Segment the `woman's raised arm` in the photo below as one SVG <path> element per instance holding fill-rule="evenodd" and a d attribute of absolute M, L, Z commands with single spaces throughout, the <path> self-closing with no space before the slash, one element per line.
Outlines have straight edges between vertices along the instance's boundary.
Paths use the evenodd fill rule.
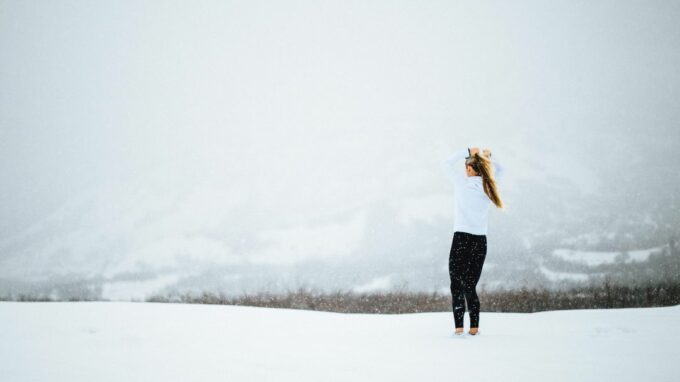
<path fill-rule="evenodd" d="M 445 160 L 441 162 L 441 167 L 447 177 L 451 180 L 454 185 L 461 183 L 465 180 L 464 167 L 456 168 L 456 162 L 467 157 L 469 153 L 467 148 L 458 150 L 453 153 Z"/>

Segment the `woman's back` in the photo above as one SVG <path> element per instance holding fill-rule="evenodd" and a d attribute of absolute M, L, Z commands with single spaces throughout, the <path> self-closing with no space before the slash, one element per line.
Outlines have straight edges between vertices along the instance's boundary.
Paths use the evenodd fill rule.
<path fill-rule="evenodd" d="M 488 218 L 489 210 L 493 203 L 484 191 L 482 180 L 482 176 L 466 176 L 464 173 L 464 167 L 456 168 L 456 162 L 465 158 L 468 153 L 467 149 L 457 151 L 442 163 L 442 167 L 445 172 L 454 185 L 454 232 L 459 231 L 479 235 L 486 235 L 488 226 Z M 504 172 L 503 167 L 499 164 L 495 155 L 491 161 L 494 167 L 494 178 L 497 183 L 503 178 Z"/>
<path fill-rule="evenodd" d="M 487 225 L 489 210 L 493 204 L 484 192 L 480 176 L 471 176 L 456 187 L 454 195 L 454 232 L 459 231 L 479 235 L 485 235 L 487 232 Z"/>

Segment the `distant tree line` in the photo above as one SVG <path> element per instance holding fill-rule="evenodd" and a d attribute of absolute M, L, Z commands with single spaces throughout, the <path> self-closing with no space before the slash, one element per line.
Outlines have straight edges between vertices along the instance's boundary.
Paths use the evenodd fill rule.
<path fill-rule="evenodd" d="M 339 291 L 331 293 L 323 293 L 305 289 L 298 289 L 279 294 L 265 293 L 245 294 L 234 296 L 208 292 L 167 295 L 157 295 L 147 298 L 146 302 L 231 305 L 244 306 L 311 310 L 348 313 L 369 313 L 390 314 L 451 311 L 451 295 L 444 293 L 431 293 L 400 291 L 390 292 L 355 293 L 350 291 Z M 552 310 L 625 308 L 670 306 L 680 304 L 680 281 L 628 285 L 614 284 L 607 279 L 603 284 L 557 290 L 541 288 L 523 288 L 512 290 L 480 291 L 481 311 L 492 312 L 532 312 Z M 68 301 L 94 301 L 95 299 L 83 298 L 56 299 L 48 296 L 22 294 L 12 298 L 0 296 L 0 300 L 8 301 L 45 302 Z"/>
<path fill-rule="evenodd" d="M 153 296 L 146 300 L 150 302 L 162 302 L 229 305 L 296 309 L 349 313 L 371 313 L 390 314 L 451 311 L 451 295 L 441 293 L 396 292 L 376 293 L 357 293 L 340 291 L 333 293 L 318 293 L 310 290 L 300 289 L 281 294 L 261 293 L 236 296 L 228 296 L 206 292 L 198 294 L 185 294 L 170 296 Z M 629 286 L 611 284 L 607 279 L 604 284 L 579 288 L 559 290 L 521 288 L 517 290 L 502 290 L 480 293 L 481 310 L 489 312 L 532 312 L 552 310 L 579 309 L 596 309 L 669 306 L 680 304 L 680 282 L 655 284 L 641 284 Z"/>

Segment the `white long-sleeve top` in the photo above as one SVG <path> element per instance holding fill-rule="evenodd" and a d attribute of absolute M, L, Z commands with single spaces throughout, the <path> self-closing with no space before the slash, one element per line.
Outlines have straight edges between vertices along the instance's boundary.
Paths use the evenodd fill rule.
<path fill-rule="evenodd" d="M 468 156 L 468 148 L 457 151 L 441 163 L 443 171 L 452 182 L 454 186 L 454 232 L 459 231 L 479 235 L 487 235 L 489 209 L 494 205 L 486 194 L 484 193 L 481 176 L 467 176 L 464 163 L 456 163 Z M 498 161 L 497 155 L 494 152 L 491 156 L 494 179 L 499 186 L 504 176 L 504 168 Z"/>

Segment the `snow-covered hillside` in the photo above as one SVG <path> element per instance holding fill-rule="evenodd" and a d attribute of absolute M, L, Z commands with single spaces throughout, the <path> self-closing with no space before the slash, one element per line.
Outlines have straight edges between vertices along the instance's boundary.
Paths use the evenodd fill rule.
<path fill-rule="evenodd" d="M 399 315 L 364 315 L 225 306 L 109 302 L 35 303 L 2 302 L 0 306 L 0 372 L 3 381 L 361 381 L 638 381 L 676 381 L 680 376 L 677 345 L 680 341 L 680 306 L 653 308 L 555 311 L 526 314 L 482 312 L 479 337 L 452 338 L 452 316 L 448 312 Z"/>

